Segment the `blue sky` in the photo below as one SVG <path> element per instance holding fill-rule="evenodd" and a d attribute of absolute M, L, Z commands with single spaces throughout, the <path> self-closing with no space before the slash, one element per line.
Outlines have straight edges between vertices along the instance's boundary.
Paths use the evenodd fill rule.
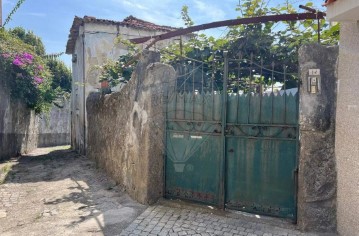
<path fill-rule="evenodd" d="M 189 6 L 189 12 L 196 25 L 209 22 L 236 18 L 237 14 L 235 10 L 238 0 L 179 0 L 175 1 L 171 0 L 72 0 L 26 0 L 13 17 L 13 19 L 6 27 L 22 26 L 26 29 L 31 30 L 37 35 L 41 37 L 46 47 L 47 53 L 53 53 L 64 52 L 70 28 L 75 15 L 82 17 L 85 15 L 92 16 L 103 19 L 109 19 L 119 21 L 130 15 L 158 24 L 179 27 L 184 27 L 183 23 L 180 17 L 180 12 L 183 5 Z M 3 0 L 3 18 L 5 18 L 15 5 L 18 0 Z M 225 28 L 212 30 L 209 34 L 219 35 L 223 35 Z M 288 0 L 295 6 L 309 2 L 300 0 Z M 285 2 L 285 0 L 271 0 L 270 4 L 276 5 Z M 325 1 L 322 0 L 313 0 L 315 6 L 318 7 Z M 70 66 L 70 56 L 63 56 L 62 59 Z"/>

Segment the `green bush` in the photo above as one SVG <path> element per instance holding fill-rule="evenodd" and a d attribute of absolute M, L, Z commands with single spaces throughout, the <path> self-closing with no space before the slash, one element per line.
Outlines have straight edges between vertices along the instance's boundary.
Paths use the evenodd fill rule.
<path fill-rule="evenodd" d="M 0 29 L 0 79 L 9 91 L 12 97 L 23 101 L 26 105 L 37 113 L 45 112 L 49 110 L 59 91 L 58 89 L 53 89 L 51 85 L 52 83 L 52 76 L 43 58 L 37 55 L 32 46 L 25 43 L 5 29 Z"/>

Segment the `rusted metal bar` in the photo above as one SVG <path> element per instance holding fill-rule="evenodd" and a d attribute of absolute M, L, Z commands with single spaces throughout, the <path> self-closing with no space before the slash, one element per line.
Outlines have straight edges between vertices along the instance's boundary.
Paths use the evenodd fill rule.
<path fill-rule="evenodd" d="M 312 13 L 316 13 L 318 11 L 314 9 L 303 5 L 299 5 L 299 8 L 306 10 Z"/>
<path fill-rule="evenodd" d="M 312 13 L 322 13 L 323 16 L 326 16 L 326 13 L 324 12 L 319 11 L 315 9 L 302 5 L 299 5 L 299 8 L 306 10 Z"/>
<path fill-rule="evenodd" d="M 147 49 L 154 45 L 156 42 L 174 37 L 188 34 L 194 32 L 214 28 L 226 26 L 232 26 L 246 24 L 251 24 L 271 22 L 288 21 L 295 21 L 313 19 L 324 19 L 325 13 L 317 11 L 317 12 L 288 14 L 274 15 L 263 16 L 248 18 L 235 19 L 213 22 L 204 24 L 190 27 L 173 31 L 159 35 L 155 36 L 142 37 L 140 38 L 130 39 L 131 42 L 137 44 L 144 43 L 152 39 L 152 42 L 146 46 L 146 50 Z"/>

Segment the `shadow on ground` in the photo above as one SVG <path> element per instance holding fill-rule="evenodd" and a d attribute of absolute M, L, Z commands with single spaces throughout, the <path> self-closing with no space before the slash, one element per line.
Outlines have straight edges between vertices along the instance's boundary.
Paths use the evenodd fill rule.
<path fill-rule="evenodd" d="M 63 148 L 50 148 L 38 149 L 33 153 L 11 161 L 11 168 L 0 188 L 0 208 L 5 209 L 2 218 L 0 213 L 0 235 L 26 235 L 29 231 L 35 235 L 77 235 L 81 234 L 100 235 L 117 235 L 125 228 L 140 214 L 147 208 L 132 200 L 125 192 L 103 173 L 95 168 L 94 163 L 88 159 L 62 147 Z"/>

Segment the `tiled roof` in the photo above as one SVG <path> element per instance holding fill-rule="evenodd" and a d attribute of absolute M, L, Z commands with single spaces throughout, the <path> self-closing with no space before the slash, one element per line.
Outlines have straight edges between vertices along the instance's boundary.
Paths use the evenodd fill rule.
<path fill-rule="evenodd" d="M 130 15 L 130 16 L 126 18 L 121 22 L 127 26 L 138 28 L 142 28 L 147 29 L 159 31 L 164 31 L 168 32 L 169 31 L 175 30 L 178 28 L 167 26 L 157 25 L 153 23 L 139 19 Z"/>
<path fill-rule="evenodd" d="M 324 2 L 323 6 L 327 6 L 332 3 L 336 1 L 337 0 L 325 0 L 325 4 Z"/>
<path fill-rule="evenodd" d="M 94 17 L 89 16 L 85 16 L 82 18 L 75 16 L 70 32 L 66 47 L 66 54 L 72 54 L 74 51 L 76 40 L 79 35 L 79 27 L 85 23 L 93 23 L 111 25 L 116 25 L 135 28 L 143 29 L 153 31 L 162 31 L 166 32 L 178 29 L 173 27 L 167 26 L 157 25 L 153 23 L 139 19 L 130 15 L 130 16 L 126 18 L 122 21 L 117 21 L 102 19 L 98 19 Z"/>

